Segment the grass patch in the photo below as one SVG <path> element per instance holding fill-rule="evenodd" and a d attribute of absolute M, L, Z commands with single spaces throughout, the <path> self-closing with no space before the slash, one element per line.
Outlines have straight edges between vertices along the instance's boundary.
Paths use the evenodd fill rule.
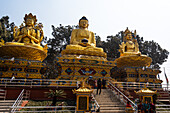
<path fill-rule="evenodd" d="M 27 103 L 26 107 L 33 106 L 50 106 L 52 103 L 52 101 L 35 101 L 31 100 Z M 64 102 L 63 106 L 75 106 L 75 101 L 72 101 L 68 100 L 70 101 L 65 100 L 67 101 L 63 100 L 65 101 L 59 100 L 61 101 L 57 101 L 56 104 L 57 105 L 61 104 L 61 102 Z M 48 110 L 52 110 L 52 107 L 51 109 L 39 108 L 33 108 L 29 109 L 27 108 L 23 108 L 25 109 L 21 109 L 21 111 L 37 111 Z M 55 112 L 58 113 L 72 113 L 74 112 L 68 111 L 69 112 L 66 111 L 64 112 Z M 50 112 L 43 112 L 46 113 L 52 113 Z M 63 110 L 65 110 L 64 108 Z"/>

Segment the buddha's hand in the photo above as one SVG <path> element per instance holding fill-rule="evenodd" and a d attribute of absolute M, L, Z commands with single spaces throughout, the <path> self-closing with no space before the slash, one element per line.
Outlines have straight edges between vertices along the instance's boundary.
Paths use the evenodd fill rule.
<path fill-rule="evenodd" d="M 95 47 L 95 44 L 93 43 L 91 43 L 90 46 Z"/>
<path fill-rule="evenodd" d="M 79 43 L 78 45 L 84 46 L 84 47 L 88 46 L 87 43 Z"/>

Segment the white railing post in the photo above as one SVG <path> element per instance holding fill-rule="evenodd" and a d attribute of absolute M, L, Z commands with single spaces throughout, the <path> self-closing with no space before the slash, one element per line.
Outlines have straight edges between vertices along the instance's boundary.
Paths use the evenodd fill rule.
<path fill-rule="evenodd" d="M 130 102 L 134 110 L 136 111 L 137 105 L 135 104 L 127 97 L 118 89 L 110 82 L 109 83 L 110 87 L 114 87 L 110 89 L 117 91 L 116 92 L 119 94 L 117 95 L 119 98 L 120 100 L 120 96 L 121 94 L 123 98 L 121 98 Z M 125 104 L 125 103 L 124 102 L 124 104 Z"/>
<path fill-rule="evenodd" d="M 32 84 L 33 80 L 31 80 L 31 86 L 30 86 L 32 89 Z"/>
<path fill-rule="evenodd" d="M 16 100 L 12 106 L 11 111 L 12 113 L 16 113 L 15 112 L 17 108 L 20 104 L 23 98 L 24 90 L 25 89 L 23 89 Z"/>

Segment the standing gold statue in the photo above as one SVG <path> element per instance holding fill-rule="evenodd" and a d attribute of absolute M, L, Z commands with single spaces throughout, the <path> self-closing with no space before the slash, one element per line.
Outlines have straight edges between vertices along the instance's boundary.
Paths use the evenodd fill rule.
<path fill-rule="evenodd" d="M 72 32 L 71 36 L 70 45 L 67 45 L 66 49 L 82 50 L 95 51 L 103 52 L 103 49 L 102 48 L 98 48 L 96 47 L 96 43 L 94 33 L 88 30 L 88 26 L 89 26 L 87 18 L 84 15 L 79 21 L 79 29 L 74 29 Z"/>
<path fill-rule="evenodd" d="M 129 31 L 128 28 L 127 28 L 124 33 L 123 41 L 121 45 L 120 44 L 120 49 L 119 50 L 121 54 L 121 56 L 132 55 L 140 55 L 141 54 L 139 50 L 139 46 L 137 40 L 132 37 L 132 32 Z M 134 35 L 136 36 L 136 31 L 135 29 Z"/>
<path fill-rule="evenodd" d="M 42 29 L 43 25 L 41 23 L 37 24 L 36 22 L 37 22 L 36 16 L 33 16 L 31 12 L 30 14 L 27 15 L 27 13 L 24 18 L 25 27 L 22 23 L 19 29 L 18 29 L 15 25 L 13 33 L 14 38 L 13 42 L 24 43 L 28 44 L 29 43 L 36 44 L 40 45 L 41 40 L 42 42 L 43 36 L 44 34 Z"/>

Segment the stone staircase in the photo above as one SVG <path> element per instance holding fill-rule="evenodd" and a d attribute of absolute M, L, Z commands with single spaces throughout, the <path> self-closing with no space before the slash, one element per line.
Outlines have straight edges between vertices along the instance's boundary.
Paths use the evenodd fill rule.
<path fill-rule="evenodd" d="M 162 90 L 159 90 L 157 91 L 159 94 L 157 98 L 157 101 L 165 104 L 170 104 L 170 92 Z"/>
<path fill-rule="evenodd" d="M 115 96 L 112 92 L 111 90 L 107 89 L 102 89 L 102 91 L 100 95 L 95 95 L 95 98 L 98 103 L 100 107 L 100 113 L 125 113 L 125 105 L 120 102 Z M 94 94 L 96 94 L 96 90 L 95 89 Z"/>
<path fill-rule="evenodd" d="M 15 100 L 0 100 L 0 113 L 9 113 L 10 107 L 14 104 Z"/>

